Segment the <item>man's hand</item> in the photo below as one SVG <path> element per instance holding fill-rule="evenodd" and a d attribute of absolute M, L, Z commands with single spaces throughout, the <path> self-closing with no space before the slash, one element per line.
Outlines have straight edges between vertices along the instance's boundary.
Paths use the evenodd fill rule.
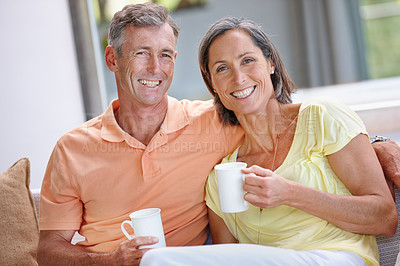
<path fill-rule="evenodd" d="M 113 260 L 116 265 L 139 265 L 142 257 L 149 249 L 148 248 L 142 249 L 138 249 L 141 247 L 139 246 L 156 244 L 159 240 L 155 237 L 147 236 L 149 237 L 135 237 L 131 240 L 127 240 L 121 243 L 112 253 Z"/>
<path fill-rule="evenodd" d="M 386 141 L 382 142 L 374 142 L 372 145 L 378 158 L 386 178 L 394 182 L 394 184 L 400 189 L 400 147 L 393 141 Z"/>
<path fill-rule="evenodd" d="M 60 266 L 67 265 L 133 265 L 139 265 L 143 254 L 150 249 L 138 249 L 144 245 L 151 245 L 157 243 L 158 239 L 155 237 L 138 237 L 131 240 L 127 240 L 121 243 L 115 250 L 110 253 L 96 253 L 81 245 L 72 245 L 71 240 L 75 232 L 72 230 L 42 230 L 40 233 L 40 237 L 38 251 L 38 261 L 40 265 L 56 265 Z"/>

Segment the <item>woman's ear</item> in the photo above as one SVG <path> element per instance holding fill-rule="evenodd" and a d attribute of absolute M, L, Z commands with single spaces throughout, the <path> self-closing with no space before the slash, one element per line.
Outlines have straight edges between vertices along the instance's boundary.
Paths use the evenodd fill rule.
<path fill-rule="evenodd" d="M 270 73 L 271 75 L 275 73 L 275 65 L 271 59 L 271 68 Z"/>
<path fill-rule="evenodd" d="M 105 60 L 107 65 L 110 70 L 110 71 L 115 72 L 118 70 L 117 60 L 116 60 L 118 57 L 117 53 L 113 46 L 109 45 L 106 47 L 105 54 Z"/>

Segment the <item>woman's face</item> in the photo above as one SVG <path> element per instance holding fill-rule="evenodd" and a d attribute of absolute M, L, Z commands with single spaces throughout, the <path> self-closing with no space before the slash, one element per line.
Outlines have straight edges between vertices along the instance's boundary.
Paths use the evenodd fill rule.
<path fill-rule="evenodd" d="M 225 107 L 237 113 L 248 114 L 260 112 L 264 112 L 269 99 L 275 96 L 272 82 L 270 76 L 274 68 L 270 61 L 267 61 L 260 48 L 254 44 L 249 34 L 242 30 L 229 30 L 215 39 L 209 49 L 209 69 L 213 88 L 215 89 Z"/>

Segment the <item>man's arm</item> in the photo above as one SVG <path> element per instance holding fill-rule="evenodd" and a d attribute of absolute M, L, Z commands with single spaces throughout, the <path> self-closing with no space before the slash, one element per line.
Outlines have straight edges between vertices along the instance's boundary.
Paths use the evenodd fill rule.
<path fill-rule="evenodd" d="M 141 259 L 143 255 L 148 249 L 138 249 L 142 245 L 148 245 L 158 243 L 157 239 L 153 237 L 140 237 L 127 240 L 122 243 L 113 251 L 109 253 L 99 253 L 93 252 L 82 246 L 78 245 L 72 245 L 71 241 L 76 231 L 56 230 L 44 230 L 40 232 L 38 252 L 38 261 L 39 265 L 56 265 L 60 266 L 65 265 L 139 265 Z"/>
<path fill-rule="evenodd" d="M 400 189 L 400 147 L 393 141 L 375 141 L 372 145 L 378 158 L 384 173 L 385 177 L 390 180 Z"/>

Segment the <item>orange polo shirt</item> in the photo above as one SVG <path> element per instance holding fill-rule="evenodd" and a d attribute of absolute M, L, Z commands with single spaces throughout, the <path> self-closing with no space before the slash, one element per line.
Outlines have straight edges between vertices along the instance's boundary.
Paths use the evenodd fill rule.
<path fill-rule="evenodd" d="M 85 123 L 61 137 L 57 143 L 50 158 L 42 184 L 40 208 L 40 230 L 76 230 L 87 239 L 79 244 L 98 252 L 109 252 L 126 239 L 120 228 L 121 222 L 128 219 L 131 212 L 145 208 L 154 207 L 160 208 L 167 246 L 202 245 L 207 238 L 207 212 L 204 199 L 205 193 L 204 186 L 210 170 L 237 147 L 243 135 L 240 127 L 224 127 L 219 121 L 211 101 L 179 101 L 169 96 L 167 114 L 161 128 L 148 145 L 146 146 L 122 130 L 116 121 L 114 113 L 119 107 L 118 100 L 113 101 L 104 114 Z"/>

